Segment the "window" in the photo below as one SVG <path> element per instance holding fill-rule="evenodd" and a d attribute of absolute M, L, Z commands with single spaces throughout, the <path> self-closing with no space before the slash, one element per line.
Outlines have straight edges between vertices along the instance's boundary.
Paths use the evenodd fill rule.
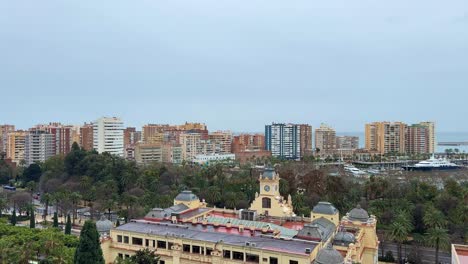
<path fill-rule="evenodd" d="M 211 255 L 211 254 L 213 250 L 212 248 L 208 248 L 207 246 L 206 251 L 206 255 Z"/>
<path fill-rule="evenodd" d="M 117 241 L 118 243 L 122 243 L 122 235 L 118 235 L 117 237 Z"/>
<path fill-rule="evenodd" d="M 157 248 L 161 248 L 166 249 L 166 241 L 162 241 L 158 240 L 157 243 Z"/>
<path fill-rule="evenodd" d="M 192 253 L 200 254 L 201 252 L 200 246 L 197 246 L 193 245 L 192 248 Z"/>
<path fill-rule="evenodd" d="M 130 255 L 126 254 L 125 255 L 125 259 L 130 257 Z"/>
<path fill-rule="evenodd" d="M 121 259 L 123 259 L 123 254 L 122 253 L 118 253 L 118 257 Z"/>
<path fill-rule="evenodd" d="M 272 264 L 278 264 L 278 258 L 272 257 L 270 257 L 270 259 L 269 263 Z"/>
<path fill-rule="evenodd" d="M 124 243 L 129 244 L 129 237 L 128 236 L 124 236 Z"/>
<path fill-rule="evenodd" d="M 260 262 L 259 256 L 257 255 L 246 253 L 246 260 L 247 262 L 258 263 Z"/>
<path fill-rule="evenodd" d="M 242 260 L 243 262 L 244 258 L 244 254 L 241 252 L 239 252 L 233 251 L 233 259 L 240 260 Z"/>
<path fill-rule="evenodd" d="M 165 264 L 165 261 L 163 260 L 159 260 L 159 264 Z"/>
<path fill-rule="evenodd" d="M 142 238 L 132 237 L 132 244 L 135 245 L 143 245 L 143 240 Z"/>
<path fill-rule="evenodd" d="M 289 264 L 298 264 L 298 261 L 292 260 L 291 261 L 290 259 Z"/>
<path fill-rule="evenodd" d="M 227 258 L 230 259 L 231 257 L 231 252 L 228 250 L 223 250 L 223 258 Z"/>
<path fill-rule="evenodd" d="M 186 252 L 190 252 L 190 245 L 186 244 L 183 244 L 183 251 Z"/>
<path fill-rule="evenodd" d="M 156 243 L 155 245 L 156 241 L 154 240 L 152 240 L 152 247 L 155 248 L 156 247 Z"/>
<path fill-rule="evenodd" d="M 145 246 L 148 247 L 149 247 L 149 242 L 150 240 L 149 239 L 145 239 Z"/>
<path fill-rule="evenodd" d="M 271 199 L 266 197 L 262 198 L 262 208 L 271 208 Z"/>
<path fill-rule="evenodd" d="M 168 249 L 171 250 L 173 245 L 173 243 L 172 242 L 168 242 Z"/>

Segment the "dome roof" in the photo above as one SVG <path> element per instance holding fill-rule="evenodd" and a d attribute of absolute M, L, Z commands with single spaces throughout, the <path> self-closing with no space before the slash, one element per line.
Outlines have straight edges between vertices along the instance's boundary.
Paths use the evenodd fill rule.
<path fill-rule="evenodd" d="M 333 247 L 331 243 L 328 243 L 327 246 L 319 251 L 316 258 L 314 262 L 316 264 L 342 264 L 344 263 L 344 259 L 342 255 L 336 250 Z"/>
<path fill-rule="evenodd" d="M 266 167 L 262 174 L 262 178 L 274 179 L 272 178 L 274 178 L 276 173 L 275 174 L 275 169 L 271 167 L 267 167 L 267 169 Z"/>
<path fill-rule="evenodd" d="M 176 196 L 175 200 L 180 201 L 190 201 L 199 200 L 199 198 L 189 190 L 184 190 Z"/>
<path fill-rule="evenodd" d="M 369 215 L 367 211 L 361 208 L 362 207 L 358 204 L 356 208 L 352 209 L 349 213 L 349 219 L 355 221 L 367 222 L 369 218 Z"/>
<path fill-rule="evenodd" d="M 336 214 L 338 211 L 331 203 L 323 201 L 321 201 L 315 206 L 313 208 L 312 212 L 317 214 L 321 214 L 332 215 Z"/>
<path fill-rule="evenodd" d="M 355 243 L 355 235 L 349 232 L 340 232 L 342 231 L 338 232 L 337 233 L 334 238 L 333 243 L 333 244 L 338 245 L 348 245 L 352 243 Z"/>
<path fill-rule="evenodd" d="M 109 220 L 103 215 L 100 220 L 96 222 L 96 227 L 98 232 L 101 233 L 109 233 L 110 230 L 114 227 L 113 222 Z"/>

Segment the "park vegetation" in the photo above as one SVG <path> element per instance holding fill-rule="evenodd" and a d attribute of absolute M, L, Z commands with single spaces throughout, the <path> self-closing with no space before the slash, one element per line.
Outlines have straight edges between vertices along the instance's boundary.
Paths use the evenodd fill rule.
<path fill-rule="evenodd" d="M 34 164 L 14 174 L 5 162 L 0 161 L 0 175 L 10 173 L 8 177 L 0 176 L 0 180 L 12 183 L 28 191 L 11 195 L 8 200 L 0 200 L 0 209 L 14 205 L 19 216 L 28 215 L 30 211 L 31 194 L 41 192 L 40 199 L 46 207 L 55 206 L 62 216 L 70 213 L 71 222 L 75 223 L 78 208 L 85 206 L 90 208 L 92 218 L 96 218 L 98 214 L 115 212 L 126 221 L 143 216 L 153 207 L 170 207 L 176 195 L 183 190 L 190 189 L 211 206 L 231 208 L 248 208 L 258 190 L 258 177 L 261 172 L 249 166 L 227 166 L 219 164 L 208 166 L 201 166 L 188 163 L 177 165 L 158 163 L 140 166 L 133 162 L 106 153 L 100 154 L 94 151 L 85 151 L 74 144 L 71 152 L 65 156 L 55 156 L 41 164 Z M 333 176 L 324 169 L 318 167 L 314 158 L 303 162 L 271 160 L 280 175 L 280 193 L 286 197 L 291 194 L 296 214 L 300 216 L 310 216 L 311 209 L 318 202 L 324 200 L 331 202 L 337 207 L 342 215 L 359 204 L 377 217 L 380 243 L 384 253 L 386 243 L 392 241 L 400 244 L 398 258 L 402 258 L 401 245 L 410 241 L 435 248 L 445 250 L 450 242 L 463 242 L 467 240 L 468 230 L 468 182 L 446 177 L 441 186 L 423 179 L 417 179 L 398 181 L 390 178 L 372 176 L 368 179 L 358 181 L 352 177 L 344 176 Z"/>

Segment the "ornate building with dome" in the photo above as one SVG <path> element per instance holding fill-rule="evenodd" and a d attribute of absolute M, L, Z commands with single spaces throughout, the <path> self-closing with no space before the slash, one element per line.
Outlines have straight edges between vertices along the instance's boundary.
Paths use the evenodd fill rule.
<path fill-rule="evenodd" d="M 256 211 L 258 215 L 262 216 L 283 217 L 295 217 L 292 204 L 292 199 L 290 195 L 289 195 L 287 200 L 280 195 L 279 188 L 279 176 L 273 168 L 266 168 L 263 173 L 261 173 L 259 177 L 260 187 L 260 193 L 255 193 L 255 199 L 252 203 L 249 209 L 253 211 Z"/>
<path fill-rule="evenodd" d="M 173 206 L 166 208 L 154 208 L 142 219 L 138 219 L 114 228 L 104 218 L 96 224 L 101 233 L 111 233 L 101 243 L 106 263 L 113 263 L 117 257 L 126 258 L 143 248 L 154 250 L 161 258 L 159 264 L 203 263 L 234 264 L 238 263 L 287 264 L 377 264 L 378 250 L 378 239 L 376 233 L 377 219 L 358 205 L 340 219 L 340 213 L 331 203 L 322 201 L 312 208 L 310 217 L 298 217 L 294 214 L 291 197 L 286 200 L 279 193 L 279 176 L 274 169 L 268 168 L 259 177 L 260 189 L 249 209 L 234 210 L 210 207 L 194 193 L 188 190 L 183 191 L 175 197 Z"/>

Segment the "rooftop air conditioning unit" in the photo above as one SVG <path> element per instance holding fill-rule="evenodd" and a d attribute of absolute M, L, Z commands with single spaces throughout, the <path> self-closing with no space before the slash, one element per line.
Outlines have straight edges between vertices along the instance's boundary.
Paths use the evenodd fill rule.
<path fill-rule="evenodd" d="M 305 251 L 306 254 L 311 254 L 312 251 L 311 248 L 306 248 Z"/>

